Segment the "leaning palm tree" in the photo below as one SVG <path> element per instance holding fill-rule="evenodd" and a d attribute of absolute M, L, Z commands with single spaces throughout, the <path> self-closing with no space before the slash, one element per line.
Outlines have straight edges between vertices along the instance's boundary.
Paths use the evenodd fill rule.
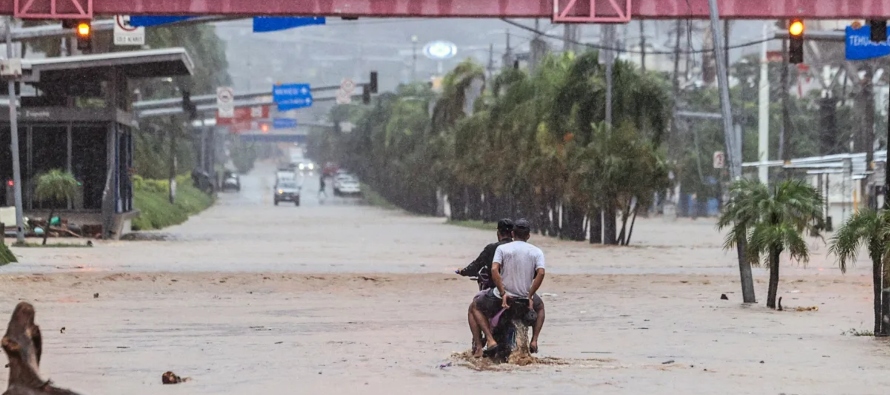
<path fill-rule="evenodd" d="M 770 273 L 767 302 L 767 307 L 776 308 L 776 300 L 779 277 L 779 261 L 782 253 L 787 250 L 793 260 L 808 262 L 809 258 L 808 246 L 802 235 L 806 232 L 817 235 L 822 223 L 822 199 L 819 193 L 811 186 L 801 181 L 793 180 L 783 181 L 771 189 L 754 180 L 740 180 L 731 187 L 732 200 L 725 206 L 717 227 L 722 229 L 732 224 L 724 244 L 724 249 L 731 249 L 741 239 L 746 240 L 746 258 L 750 264 L 759 264 L 762 260 L 768 266 Z"/>
<path fill-rule="evenodd" d="M 61 202 L 66 202 L 73 198 L 76 192 L 77 182 L 75 178 L 71 173 L 57 169 L 53 169 L 38 176 L 35 191 L 35 195 L 38 200 L 49 202 L 51 206 L 50 212 L 47 221 L 47 225 L 44 231 L 43 245 L 46 244 L 51 222 L 56 209 L 62 208 L 55 205 Z"/>
<path fill-rule="evenodd" d="M 886 284 L 890 268 L 890 252 L 888 248 L 890 244 L 890 211 L 860 210 L 848 219 L 844 225 L 839 228 L 832 241 L 829 251 L 837 256 L 839 266 L 842 272 L 846 272 L 848 265 L 854 263 L 861 247 L 866 246 L 872 263 L 874 298 L 874 331 L 875 335 L 886 332 L 882 318 L 882 284 Z"/>

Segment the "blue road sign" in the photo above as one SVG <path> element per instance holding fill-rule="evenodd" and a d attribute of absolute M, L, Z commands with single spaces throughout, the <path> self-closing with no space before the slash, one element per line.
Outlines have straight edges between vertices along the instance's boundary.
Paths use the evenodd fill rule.
<path fill-rule="evenodd" d="M 886 42 L 872 42 L 870 39 L 870 28 L 867 24 L 857 29 L 848 26 L 846 29 L 845 46 L 846 60 L 863 60 L 881 57 L 890 55 L 890 43 Z"/>
<path fill-rule="evenodd" d="M 298 27 L 314 25 L 322 25 L 326 24 L 326 17 L 253 17 L 253 32 L 266 32 L 279 31 Z"/>
<path fill-rule="evenodd" d="M 273 129 L 292 129 L 297 127 L 297 120 L 294 118 L 273 118 Z"/>
<path fill-rule="evenodd" d="M 195 17 L 189 16 L 134 16 L 130 16 L 130 25 L 134 27 L 150 27 L 178 22 L 190 19 Z"/>
<path fill-rule="evenodd" d="M 284 111 L 301 108 L 310 107 L 313 101 L 310 84 L 283 84 L 273 86 L 273 100 L 277 105 L 279 111 Z"/>
<path fill-rule="evenodd" d="M 248 142 L 259 142 L 282 143 L 306 143 L 306 134 L 266 134 L 244 133 L 239 135 L 241 141 Z"/>

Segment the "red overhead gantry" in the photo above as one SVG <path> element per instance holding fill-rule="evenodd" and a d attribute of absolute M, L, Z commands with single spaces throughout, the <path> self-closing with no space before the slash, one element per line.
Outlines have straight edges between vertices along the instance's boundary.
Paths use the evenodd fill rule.
<path fill-rule="evenodd" d="M 699 19 L 708 17 L 708 0 L 261 0 L 1 0 L 0 14 L 22 18 L 79 19 L 96 15 L 283 15 L 308 16 L 405 17 L 452 18 L 468 17 L 483 18 L 550 18 L 558 22 L 623 22 L 633 19 Z M 772 19 L 796 17 L 810 19 L 890 19 L 890 0 L 718 0 L 721 18 L 734 19 Z"/>

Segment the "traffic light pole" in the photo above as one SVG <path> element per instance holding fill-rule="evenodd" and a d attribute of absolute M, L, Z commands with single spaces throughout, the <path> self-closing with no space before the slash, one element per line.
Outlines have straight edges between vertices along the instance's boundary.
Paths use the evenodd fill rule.
<path fill-rule="evenodd" d="M 24 243 L 24 225 L 22 200 L 19 137 L 17 121 L 17 97 L 15 93 L 15 82 L 14 78 L 10 78 L 8 82 L 8 104 L 10 116 L 10 125 L 11 145 L 13 164 L 14 198 L 15 204 L 16 228 L 16 238 L 18 243 Z M 11 27 L 13 18 L 9 17 L 6 24 L 6 38 L 5 43 L 8 60 L 13 58 Z"/>

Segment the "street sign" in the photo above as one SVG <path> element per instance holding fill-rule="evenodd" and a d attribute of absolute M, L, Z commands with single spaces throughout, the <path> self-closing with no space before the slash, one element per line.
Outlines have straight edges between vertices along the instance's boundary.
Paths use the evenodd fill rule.
<path fill-rule="evenodd" d="M 224 118 L 218 116 L 216 121 L 217 125 L 233 125 L 247 123 L 245 124 L 250 124 L 250 122 L 261 119 L 265 119 L 269 117 L 269 105 L 261 105 L 263 106 L 247 107 L 238 107 L 234 108 L 232 117 Z"/>
<path fill-rule="evenodd" d="M 340 89 L 347 94 L 350 95 L 354 92 L 355 88 L 355 83 L 349 78 L 344 78 L 341 82 Z"/>
<path fill-rule="evenodd" d="M 234 118 L 234 95 L 233 88 L 229 87 L 217 87 L 217 96 L 218 118 Z"/>
<path fill-rule="evenodd" d="M 845 33 L 845 46 L 846 60 L 863 60 L 882 57 L 890 54 L 890 43 L 886 42 L 872 42 L 870 38 L 870 26 L 864 25 L 857 29 L 851 26 L 847 27 Z"/>
<path fill-rule="evenodd" d="M 724 168 L 725 164 L 725 155 L 723 151 L 715 151 L 713 155 L 713 167 L 716 169 L 720 169 Z"/>
<path fill-rule="evenodd" d="M 297 127 L 297 120 L 294 118 L 273 118 L 273 129 L 292 129 Z"/>
<path fill-rule="evenodd" d="M 336 103 L 342 105 L 351 103 L 351 95 L 346 93 L 341 89 L 337 91 L 336 98 Z"/>
<path fill-rule="evenodd" d="M 137 27 L 130 25 L 130 16 L 118 15 L 115 18 L 115 23 L 113 31 L 114 41 L 114 45 L 125 46 L 141 46 L 145 44 L 145 31 L 144 27 Z"/>
<path fill-rule="evenodd" d="M 283 84 L 273 86 L 273 100 L 278 106 L 278 111 L 284 111 L 301 108 L 311 107 L 313 100 L 310 84 Z"/>
<path fill-rule="evenodd" d="M 179 22 L 194 18 L 191 16 L 133 16 L 129 19 L 132 26 L 145 27 L 155 26 Z"/>
<path fill-rule="evenodd" d="M 269 16 L 258 16 L 253 18 L 253 32 L 266 32 L 279 31 L 298 27 L 314 25 L 322 25 L 326 24 L 326 17 L 291 17 Z"/>

